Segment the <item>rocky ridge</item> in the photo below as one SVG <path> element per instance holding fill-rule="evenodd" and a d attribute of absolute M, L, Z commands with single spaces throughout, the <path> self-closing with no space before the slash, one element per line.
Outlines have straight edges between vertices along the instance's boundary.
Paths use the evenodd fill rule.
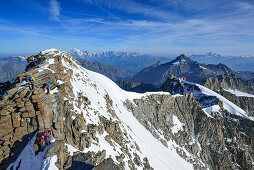
<path fill-rule="evenodd" d="M 243 96 L 238 96 L 235 94 L 229 93 L 231 92 L 227 90 L 234 90 L 247 93 L 250 94 L 254 94 L 254 81 L 248 80 L 250 81 L 245 81 L 233 74 L 227 73 L 227 74 L 220 76 L 208 79 L 204 82 L 204 86 L 209 88 L 225 97 L 235 104 L 240 107 L 247 112 L 250 116 L 254 116 L 254 104 L 253 106 L 254 101 L 254 97 L 250 97 L 250 95 Z"/>
<path fill-rule="evenodd" d="M 210 94 L 204 91 L 200 85 L 188 82 L 175 78 L 168 78 L 166 82 L 161 86 L 160 90 L 167 91 L 178 96 L 180 94 L 185 96 L 175 98 L 176 102 L 172 102 L 172 105 L 161 105 L 162 100 L 160 101 L 160 105 L 155 106 L 151 106 L 152 112 L 145 112 L 141 109 L 132 105 L 132 109 L 139 120 L 143 120 L 143 125 L 150 129 L 151 129 L 150 125 L 146 122 L 150 121 L 158 129 L 163 129 L 162 132 L 165 137 L 176 139 L 178 145 L 184 147 L 191 152 L 198 153 L 202 160 L 210 165 L 210 169 L 253 169 L 253 161 L 250 155 L 253 155 L 253 128 L 251 127 L 253 124 L 253 119 L 246 119 L 245 116 L 237 116 L 230 111 L 230 109 L 226 107 L 225 101 L 222 101 L 223 98 L 211 95 L 215 93 L 210 92 Z M 184 124 L 184 129 L 185 135 L 179 135 L 172 137 L 172 133 L 168 132 L 168 130 L 173 124 L 167 124 L 167 117 L 170 116 L 165 113 L 165 110 L 171 110 Z M 135 100 L 135 103 L 139 106 L 147 102 L 155 104 L 150 101 L 155 99 L 151 96 L 140 100 Z M 190 142 L 196 139 L 199 146 L 196 150 L 186 144 L 186 140 Z M 186 98 L 194 104 L 183 103 L 184 100 L 178 100 L 181 98 Z M 202 109 L 207 114 L 202 114 Z M 197 151 L 199 147 L 202 151 Z M 188 136 L 194 136 L 194 139 Z M 246 155 L 250 156 L 247 159 Z"/>

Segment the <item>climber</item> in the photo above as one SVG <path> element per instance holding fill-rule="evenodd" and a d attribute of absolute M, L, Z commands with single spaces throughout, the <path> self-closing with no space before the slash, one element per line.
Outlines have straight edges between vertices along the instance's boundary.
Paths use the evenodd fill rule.
<path fill-rule="evenodd" d="M 46 141 L 46 145 L 50 145 L 50 137 L 49 136 L 51 135 L 51 131 L 50 130 L 46 130 L 44 133 L 45 141 Z"/>
<path fill-rule="evenodd" d="M 29 76 L 28 79 L 31 83 L 32 87 L 32 89 L 34 89 L 34 85 L 35 79 L 34 77 L 36 76 L 32 75 L 34 76 Z"/>
<path fill-rule="evenodd" d="M 39 143 L 40 149 L 38 150 L 43 151 L 44 143 L 44 136 L 40 136 L 39 139 Z"/>
<path fill-rule="evenodd" d="M 50 90 L 50 82 L 48 82 L 47 85 L 46 89 L 47 87 L 47 94 L 49 94 Z"/>

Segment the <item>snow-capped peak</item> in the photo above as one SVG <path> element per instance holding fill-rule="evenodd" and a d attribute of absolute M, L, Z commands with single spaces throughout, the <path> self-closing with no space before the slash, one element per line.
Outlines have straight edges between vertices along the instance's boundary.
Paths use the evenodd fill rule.
<path fill-rule="evenodd" d="M 40 52 L 43 54 L 43 55 L 51 53 L 55 53 L 56 51 L 60 51 L 54 48 L 50 48 L 52 49 L 48 49 Z"/>

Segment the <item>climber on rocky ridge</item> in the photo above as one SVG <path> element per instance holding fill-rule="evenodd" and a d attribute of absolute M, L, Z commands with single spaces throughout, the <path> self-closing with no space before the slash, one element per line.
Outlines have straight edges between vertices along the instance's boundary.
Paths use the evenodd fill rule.
<path fill-rule="evenodd" d="M 39 139 L 39 148 L 40 146 L 39 151 L 43 151 L 44 145 L 44 136 L 40 136 Z"/>
<path fill-rule="evenodd" d="M 50 82 L 48 82 L 47 85 L 46 89 L 47 87 L 47 94 L 51 93 L 50 92 Z"/>
<path fill-rule="evenodd" d="M 50 145 L 50 139 L 51 131 L 50 130 L 46 130 L 44 133 L 45 143 L 46 145 Z"/>
<path fill-rule="evenodd" d="M 32 76 L 29 76 L 28 79 L 31 83 L 32 89 L 33 91 L 34 87 L 35 77 L 34 79 L 35 75 Z"/>

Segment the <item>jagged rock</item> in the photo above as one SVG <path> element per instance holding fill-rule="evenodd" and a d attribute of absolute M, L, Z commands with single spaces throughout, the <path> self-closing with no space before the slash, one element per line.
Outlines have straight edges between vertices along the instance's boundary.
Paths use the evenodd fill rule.
<path fill-rule="evenodd" d="M 133 158 L 134 163 L 138 166 L 141 166 L 142 163 L 140 157 L 136 154 L 138 153 L 134 153 L 134 160 Z"/>
<path fill-rule="evenodd" d="M 27 62 L 30 63 L 34 62 L 34 57 L 32 55 L 31 57 L 27 57 Z"/>
<path fill-rule="evenodd" d="M 144 169 L 149 170 L 153 170 L 153 169 L 150 165 L 148 159 L 146 157 L 143 159 Z"/>
<path fill-rule="evenodd" d="M 95 170 L 120 170 L 120 168 L 116 165 L 112 159 L 113 158 L 108 158 L 106 159 L 105 159 L 102 163 L 98 165 L 93 168 Z"/>
<path fill-rule="evenodd" d="M 117 161 L 121 163 L 125 157 L 124 153 L 123 155 L 122 153 L 121 155 L 116 157 Z"/>
<path fill-rule="evenodd" d="M 96 165 L 100 164 L 104 159 L 106 155 L 106 151 L 104 150 L 97 152 L 94 157 L 93 164 Z"/>

